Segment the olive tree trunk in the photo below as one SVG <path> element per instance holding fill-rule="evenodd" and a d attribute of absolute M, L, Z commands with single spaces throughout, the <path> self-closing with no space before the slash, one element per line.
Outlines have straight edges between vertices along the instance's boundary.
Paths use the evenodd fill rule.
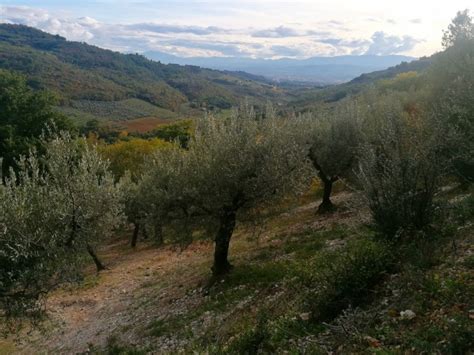
<path fill-rule="evenodd" d="M 228 260 L 228 255 L 230 240 L 234 230 L 236 223 L 236 209 L 224 209 L 223 213 L 220 218 L 220 224 L 218 232 L 215 238 L 215 243 L 214 262 L 212 270 L 214 276 L 219 276 L 227 273 L 231 270 L 232 266 Z"/>
<path fill-rule="evenodd" d="M 323 196 L 322 203 L 319 205 L 318 210 L 319 213 L 323 213 L 328 212 L 334 209 L 334 206 L 330 198 L 331 196 L 333 184 L 335 182 L 338 180 L 338 176 L 327 176 L 322 167 L 318 162 L 315 156 L 310 152 L 309 157 L 318 173 L 318 177 L 319 177 L 323 184 L 324 191 L 323 192 Z"/>
<path fill-rule="evenodd" d="M 154 226 L 154 235 L 155 241 L 157 244 L 158 245 L 162 245 L 164 244 L 163 231 L 163 226 L 161 222 L 156 222 Z"/>
<path fill-rule="evenodd" d="M 322 201 L 318 208 L 318 212 L 322 213 L 330 211 L 335 208 L 330 198 L 331 196 L 333 184 L 335 180 L 333 179 L 335 178 L 329 178 L 329 179 L 325 177 L 324 179 L 321 179 L 323 183 L 323 188 L 324 188 Z"/>
<path fill-rule="evenodd" d="M 97 272 L 99 272 L 106 269 L 106 268 L 102 263 L 96 254 L 93 248 L 90 244 L 87 244 L 86 247 L 89 254 L 93 260 L 96 266 L 97 270 Z"/>
<path fill-rule="evenodd" d="M 131 242 L 131 247 L 134 248 L 136 247 L 137 242 L 140 228 L 140 224 L 138 223 L 134 223 L 134 228 L 132 237 Z"/>

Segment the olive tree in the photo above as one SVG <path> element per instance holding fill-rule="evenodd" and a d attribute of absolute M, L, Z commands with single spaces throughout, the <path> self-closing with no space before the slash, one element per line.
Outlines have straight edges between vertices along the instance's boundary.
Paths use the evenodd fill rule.
<path fill-rule="evenodd" d="M 35 309 L 40 296 L 48 291 L 56 281 L 54 277 L 55 273 L 61 269 L 59 261 L 64 259 L 66 255 L 60 223 L 56 213 L 60 204 L 53 191 L 49 189 L 47 177 L 41 172 L 40 165 L 38 158 L 34 155 L 27 158 L 21 158 L 17 163 L 18 172 L 12 171 L 0 187 L 0 309 L 10 316 L 31 308 Z"/>
<path fill-rule="evenodd" d="M 137 242 L 139 234 L 141 227 L 143 230 L 143 220 L 145 212 L 145 205 L 143 200 L 139 193 L 139 187 L 140 189 L 139 181 L 133 181 L 130 175 L 126 174 L 122 179 L 122 195 L 124 208 L 124 212 L 128 222 L 133 225 L 133 232 L 131 240 L 131 247 L 136 247 Z"/>
<path fill-rule="evenodd" d="M 138 211 L 142 211 L 140 216 L 144 229 L 147 225 L 153 231 L 154 239 L 157 244 L 164 244 L 163 228 L 166 224 L 178 220 L 180 225 L 187 227 L 186 220 L 190 215 L 194 205 L 195 193 L 195 189 L 192 179 L 192 170 L 189 165 L 189 156 L 186 150 L 182 149 L 178 142 L 168 149 L 156 150 L 150 157 L 146 159 L 146 169 L 137 183 L 135 193 L 135 199 L 140 206 L 136 207 Z M 184 236 L 189 238 L 189 234 Z"/>
<path fill-rule="evenodd" d="M 474 103 L 473 95 L 474 85 L 474 38 L 452 46 L 437 56 L 428 73 L 429 77 L 430 100 L 434 113 L 442 118 L 446 127 L 450 129 L 450 134 L 443 138 L 450 143 L 446 153 L 453 158 L 452 163 L 454 172 L 465 183 L 472 183 L 474 179 Z"/>
<path fill-rule="evenodd" d="M 192 188 L 190 195 L 197 209 L 216 220 L 218 224 L 218 229 L 214 239 L 215 244 L 214 261 L 212 269 L 214 275 L 224 274 L 232 268 L 228 258 L 229 244 L 236 225 L 238 213 L 243 210 L 296 191 L 303 187 L 306 180 L 306 147 L 297 134 L 292 121 L 275 117 L 272 111 L 268 109 L 264 119 L 257 119 L 253 109 L 247 105 L 235 111 L 229 119 L 209 117 L 198 121 L 195 134 L 190 142 L 187 156 Z"/>
<path fill-rule="evenodd" d="M 44 142 L 45 154 L 41 156 L 35 152 L 17 161 L 17 171 L 12 170 L 0 186 L 0 287 L 0 308 L 9 315 L 37 309 L 39 298 L 57 284 L 65 279 L 69 270 L 75 270 L 76 261 L 87 251 L 94 257 L 98 267 L 101 266 L 92 248 L 116 226 L 120 219 L 119 193 L 107 168 L 107 163 L 101 160 L 95 148 L 87 146 L 86 141 L 74 139 L 64 132 L 50 141 Z"/>
<path fill-rule="evenodd" d="M 84 138 L 74 139 L 67 133 L 63 133 L 58 137 L 54 138 L 45 144 L 46 148 L 45 167 L 48 173 L 48 182 L 51 189 L 56 192 L 57 198 L 61 201 L 60 208 L 57 212 L 62 223 L 64 236 L 67 236 L 65 243 L 67 247 L 85 247 L 95 263 L 98 271 L 105 269 L 95 253 L 94 246 L 107 237 L 120 222 L 122 218 L 121 189 L 115 184 L 113 175 L 109 170 L 109 162 L 102 159 L 96 148 L 89 145 Z"/>
<path fill-rule="evenodd" d="M 443 149 L 443 125 L 434 117 L 428 114 L 419 113 L 415 114 L 406 111 L 403 107 L 403 100 L 396 96 L 378 97 L 367 114 L 364 142 L 360 150 L 358 177 L 363 194 L 367 201 L 375 222 L 385 236 L 392 239 L 396 237 L 409 236 L 413 230 L 422 230 L 429 226 L 433 219 L 435 211 L 435 195 L 439 188 L 440 179 L 448 165 L 441 153 Z"/>
<path fill-rule="evenodd" d="M 310 114 L 305 118 L 306 124 L 303 126 L 307 135 L 306 139 L 309 143 L 309 157 L 324 187 L 322 201 L 318 209 L 319 212 L 325 212 L 330 211 L 334 207 L 330 198 L 332 190 L 333 184 L 350 171 L 354 164 L 356 156 L 357 149 L 360 142 L 359 119 L 359 109 L 356 103 L 349 101 L 331 109 L 324 110 L 314 114 Z"/>

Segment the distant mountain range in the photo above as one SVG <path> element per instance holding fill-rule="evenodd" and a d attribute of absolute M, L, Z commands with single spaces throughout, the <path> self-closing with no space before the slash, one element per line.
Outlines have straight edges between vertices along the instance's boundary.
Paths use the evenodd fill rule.
<path fill-rule="evenodd" d="M 314 57 L 302 60 L 286 58 L 276 60 L 233 57 L 180 57 L 156 51 L 149 51 L 142 54 L 147 58 L 167 64 L 193 65 L 205 68 L 233 71 L 243 71 L 255 75 L 263 76 L 269 79 L 277 81 L 293 81 L 306 82 L 323 85 L 347 82 L 365 73 L 382 70 L 399 64 L 403 62 L 410 62 L 416 59 L 412 57 L 397 55 L 378 56 L 374 55 L 323 57 Z"/>

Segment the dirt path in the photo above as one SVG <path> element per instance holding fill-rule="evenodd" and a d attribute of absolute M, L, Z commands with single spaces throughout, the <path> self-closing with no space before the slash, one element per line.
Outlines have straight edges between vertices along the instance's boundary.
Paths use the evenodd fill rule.
<path fill-rule="evenodd" d="M 115 332 L 126 333 L 127 327 L 133 326 L 140 319 L 160 316 L 163 311 L 169 311 L 169 304 L 182 297 L 188 291 L 183 287 L 197 287 L 204 281 L 203 277 L 210 261 L 212 245 L 208 243 L 202 244 L 195 244 L 181 253 L 169 248 L 161 248 L 140 246 L 135 250 L 131 250 L 123 242 L 109 246 L 102 253 L 109 268 L 97 277 L 89 275 L 92 284 L 78 289 L 57 291 L 50 296 L 47 303 L 47 308 L 50 319 L 48 329 L 31 332 L 27 343 L 20 343 L 17 348 L 20 353 L 28 354 L 40 352 L 69 353 L 87 352 L 91 345 L 104 346 L 109 336 Z M 149 309 L 143 303 L 143 293 L 154 292 L 153 298 L 158 301 L 154 313 L 144 314 Z M 133 343 L 133 339 L 128 339 Z"/>

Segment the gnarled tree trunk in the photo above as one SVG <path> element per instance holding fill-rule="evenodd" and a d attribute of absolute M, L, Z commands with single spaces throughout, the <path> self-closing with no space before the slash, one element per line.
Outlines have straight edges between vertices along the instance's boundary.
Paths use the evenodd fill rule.
<path fill-rule="evenodd" d="M 236 223 L 236 212 L 237 212 L 235 208 L 225 208 L 220 218 L 220 224 L 218 232 L 215 238 L 215 243 L 214 262 L 212 270 L 214 276 L 219 276 L 227 273 L 231 270 L 232 266 L 228 260 L 228 255 L 230 240 L 234 230 Z"/>
<path fill-rule="evenodd" d="M 138 223 L 134 223 L 134 229 L 131 241 L 131 246 L 132 248 L 136 247 L 138 236 L 140 228 L 140 224 Z"/>
<path fill-rule="evenodd" d="M 334 209 L 334 206 L 330 198 L 332 190 L 333 184 L 338 179 L 335 177 L 329 178 L 325 177 L 323 178 L 320 176 L 323 183 L 323 187 L 324 187 L 322 203 L 320 204 L 318 208 L 318 212 L 323 213 L 330 211 Z"/>
<path fill-rule="evenodd" d="M 158 245 L 162 245 L 164 244 L 163 231 L 163 227 L 161 222 L 156 222 L 154 226 L 154 236 L 155 240 Z"/>
<path fill-rule="evenodd" d="M 102 263 L 96 254 L 93 248 L 90 244 L 87 244 L 86 247 L 89 254 L 93 260 L 96 266 L 97 270 L 97 272 L 99 272 L 106 269 L 106 268 Z"/>
<path fill-rule="evenodd" d="M 327 176 L 318 162 L 311 150 L 308 155 L 318 173 L 318 176 L 323 183 L 324 190 L 323 195 L 322 203 L 319 205 L 318 210 L 319 213 L 323 213 L 328 212 L 334 209 L 334 206 L 330 198 L 332 190 L 333 183 L 338 180 L 338 176 Z"/>

